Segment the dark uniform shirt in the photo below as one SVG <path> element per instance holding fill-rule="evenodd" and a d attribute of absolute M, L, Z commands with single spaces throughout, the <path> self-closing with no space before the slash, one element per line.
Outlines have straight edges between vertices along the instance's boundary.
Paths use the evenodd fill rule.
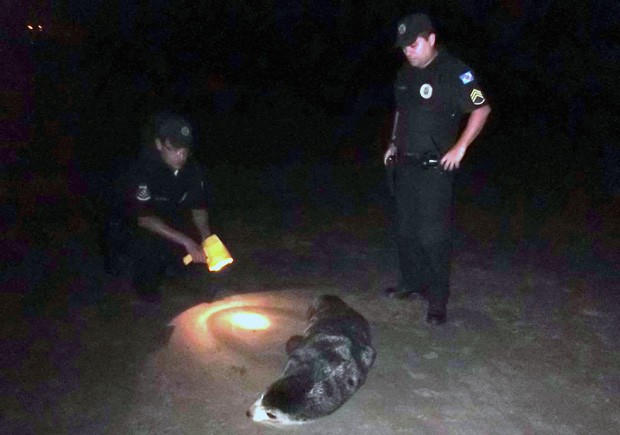
<path fill-rule="evenodd" d="M 175 171 L 168 166 L 154 153 L 147 153 L 141 157 L 122 183 L 123 187 L 126 209 L 126 215 L 131 221 L 143 216 L 157 216 L 170 223 L 178 222 L 189 210 L 206 208 L 205 183 L 204 172 L 198 163 L 190 159 L 185 164 L 180 170 Z"/>
<path fill-rule="evenodd" d="M 415 68 L 407 63 L 399 72 L 395 84 L 395 97 L 399 118 L 397 126 L 395 144 L 400 152 L 407 154 L 420 154 L 437 151 L 443 154 L 455 143 L 461 116 L 487 104 L 486 100 L 471 68 L 445 51 L 440 50 L 436 58 L 424 69 Z"/>

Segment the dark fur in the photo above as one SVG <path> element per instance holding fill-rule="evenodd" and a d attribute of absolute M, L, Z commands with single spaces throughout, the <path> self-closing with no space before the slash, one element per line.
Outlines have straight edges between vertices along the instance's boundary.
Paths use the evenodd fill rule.
<path fill-rule="evenodd" d="M 337 296 L 325 295 L 317 298 L 312 302 L 308 313 L 309 323 L 303 336 L 293 336 L 287 341 L 286 348 L 289 359 L 285 367 L 283 375 L 270 386 L 265 393 L 250 409 L 247 414 L 256 421 L 275 425 L 298 424 L 330 414 L 347 401 L 363 384 L 376 356 L 376 352 L 372 345 L 370 328 L 366 320 Z"/>

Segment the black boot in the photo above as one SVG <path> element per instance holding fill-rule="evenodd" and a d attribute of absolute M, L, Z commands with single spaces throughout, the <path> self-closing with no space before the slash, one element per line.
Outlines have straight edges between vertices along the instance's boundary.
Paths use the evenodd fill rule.
<path fill-rule="evenodd" d="M 427 313 L 426 322 L 432 325 L 440 325 L 445 323 L 447 319 L 447 309 L 445 305 L 430 306 L 429 304 L 429 308 Z"/>

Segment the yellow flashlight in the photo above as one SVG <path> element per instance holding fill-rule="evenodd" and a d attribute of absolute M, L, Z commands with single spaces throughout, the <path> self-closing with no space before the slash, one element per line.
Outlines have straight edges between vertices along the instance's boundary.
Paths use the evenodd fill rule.
<path fill-rule="evenodd" d="M 202 244 L 207 260 L 208 271 L 217 272 L 227 265 L 233 262 L 233 259 L 227 249 L 218 237 L 217 235 L 213 234 L 205 239 Z M 183 259 L 184 264 L 187 265 L 193 261 L 192 257 L 188 254 Z"/>

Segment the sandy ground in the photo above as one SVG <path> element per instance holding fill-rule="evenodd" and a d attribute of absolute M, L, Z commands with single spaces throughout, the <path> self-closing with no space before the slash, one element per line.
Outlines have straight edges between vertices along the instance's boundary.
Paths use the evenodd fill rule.
<path fill-rule="evenodd" d="M 281 372 L 286 361 L 284 344 L 289 336 L 303 332 L 306 306 L 315 294 L 337 294 L 369 320 L 378 356 L 365 385 L 341 408 L 330 416 L 288 431 L 293 433 L 444 434 L 620 434 L 620 359 L 617 231 L 608 228 L 586 244 L 575 242 L 569 219 L 550 218 L 540 232 L 547 235 L 543 245 L 500 250 L 495 242 L 498 222 L 493 214 L 465 204 L 458 211 L 459 236 L 454 254 L 449 321 L 445 326 L 428 326 L 424 321 L 426 305 L 422 302 L 385 300 L 379 290 L 396 282 L 395 254 L 389 219 L 383 206 L 371 205 L 322 209 L 298 203 L 290 208 L 221 209 L 214 218 L 215 229 L 234 255 L 235 263 L 206 282 L 171 280 L 162 285 L 163 301 L 158 307 L 137 302 L 126 277 L 112 277 L 103 273 L 92 224 L 78 218 L 66 221 L 42 235 L 46 243 L 34 243 L 18 230 L 6 231 L 3 273 L 2 386 L 0 433 L 85 433 L 263 434 L 283 432 L 251 423 L 244 412 Z M 232 326 L 227 318 L 235 309 L 259 312 L 272 319 L 271 329 L 248 331 Z M 210 292 L 218 293 L 214 301 L 207 300 Z"/>

